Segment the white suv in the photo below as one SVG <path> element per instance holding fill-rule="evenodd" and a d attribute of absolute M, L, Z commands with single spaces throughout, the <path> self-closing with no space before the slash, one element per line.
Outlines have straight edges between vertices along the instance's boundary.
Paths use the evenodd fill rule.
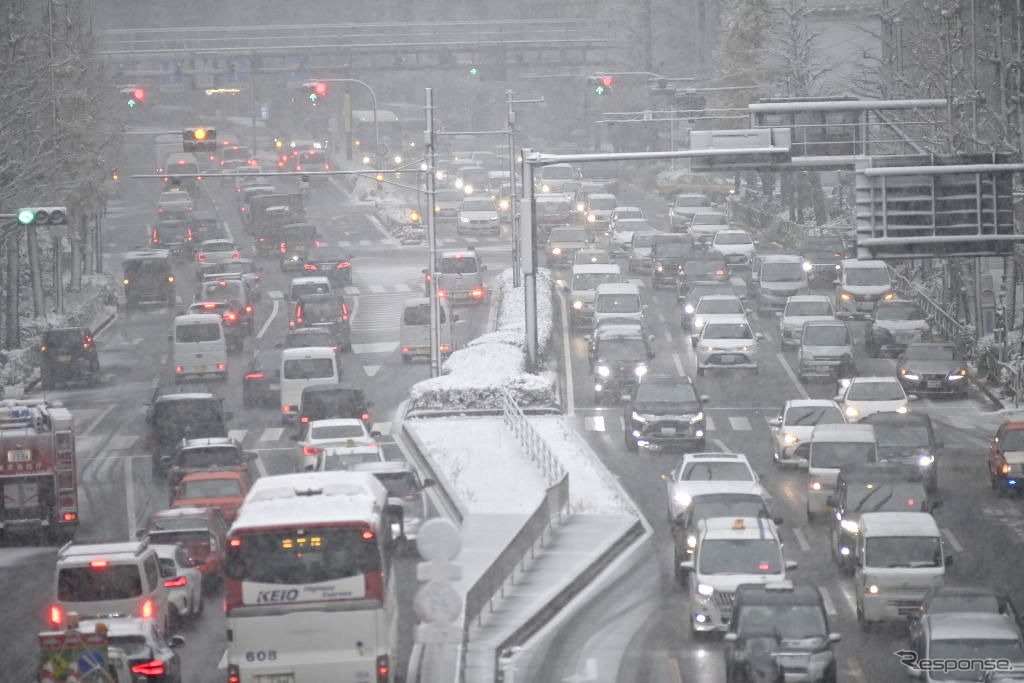
<path fill-rule="evenodd" d="M 667 480 L 668 510 L 669 519 L 675 519 L 691 505 L 694 496 L 705 493 L 715 493 L 723 482 L 728 482 L 734 486 L 738 483 L 750 485 L 750 492 L 763 495 L 764 491 L 759 482 L 759 478 L 751 466 L 745 455 L 737 453 L 717 452 L 686 453 L 681 463 L 668 475 L 662 475 Z"/>
<path fill-rule="evenodd" d="M 785 580 L 787 571 L 796 569 L 798 563 L 784 560 L 778 529 L 772 519 L 752 517 L 717 517 L 699 521 L 693 560 L 681 562 L 680 568 L 689 575 L 691 626 L 694 635 L 715 631 L 727 631 L 730 623 L 734 594 L 741 584 L 767 584 Z"/>
<path fill-rule="evenodd" d="M 758 353 L 758 343 L 765 337 L 761 332 L 754 333 L 744 315 L 730 318 L 723 316 L 715 320 L 707 322 L 697 336 L 692 337 L 696 355 L 698 375 L 704 375 L 707 368 L 747 368 L 757 374 L 759 370 Z"/>
<path fill-rule="evenodd" d="M 168 590 L 161 572 L 157 551 L 144 541 L 102 544 L 77 544 L 70 542 L 59 550 L 55 572 L 56 600 L 49 610 L 49 623 L 52 628 L 64 629 L 68 612 L 76 612 L 82 619 L 114 615 L 120 615 L 153 620 L 166 634 L 169 623 Z"/>

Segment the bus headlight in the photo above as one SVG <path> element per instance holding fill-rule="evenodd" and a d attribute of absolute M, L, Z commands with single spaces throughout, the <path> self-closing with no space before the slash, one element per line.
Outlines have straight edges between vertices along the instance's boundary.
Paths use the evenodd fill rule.
<path fill-rule="evenodd" d="M 697 589 L 697 593 L 705 597 L 709 597 L 713 595 L 714 591 L 713 587 L 707 584 L 698 584 Z"/>
<path fill-rule="evenodd" d="M 598 375 L 602 377 L 606 377 L 610 376 L 610 367 L 601 365 L 603 366 L 597 366 L 596 371 Z"/>
<path fill-rule="evenodd" d="M 859 522 L 853 520 L 843 519 L 840 523 L 841 528 L 845 531 L 851 534 L 858 534 L 860 529 Z"/>

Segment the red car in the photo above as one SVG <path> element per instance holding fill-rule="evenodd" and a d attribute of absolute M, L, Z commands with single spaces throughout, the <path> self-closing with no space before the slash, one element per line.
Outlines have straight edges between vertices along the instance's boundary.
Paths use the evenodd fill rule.
<path fill-rule="evenodd" d="M 1020 495 L 1024 489 L 1024 422 L 1016 421 L 1007 421 L 1000 426 L 989 444 L 987 460 L 990 481 L 992 488 L 1000 494 L 1014 491 Z"/>
<path fill-rule="evenodd" d="M 219 577 L 223 571 L 224 557 L 229 525 L 217 508 L 187 506 L 161 511 L 153 514 L 142 534 L 157 544 L 179 544 L 184 547 L 189 557 L 195 564 L 204 578 L 203 587 L 212 586 L 214 582 L 206 580 L 207 577 Z"/>
<path fill-rule="evenodd" d="M 251 485 L 247 471 L 207 471 L 191 473 L 185 476 L 175 489 L 171 508 L 196 507 L 207 507 L 219 509 L 225 520 L 233 522 L 240 506 Z"/>

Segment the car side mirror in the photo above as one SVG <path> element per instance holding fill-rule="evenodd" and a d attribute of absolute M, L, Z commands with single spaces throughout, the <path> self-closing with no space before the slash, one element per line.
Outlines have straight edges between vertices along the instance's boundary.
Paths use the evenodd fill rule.
<path fill-rule="evenodd" d="M 379 431 L 374 430 L 369 432 L 370 436 L 374 438 L 380 438 L 381 436 L 381 432 Z"/>
<path fill-rule="evenodd" d="M 836 394 L 833 398 L 834 401 L 838 402 L 843 400 L 843 395 L 841 394 Z"/>
<path fill-rule="evenodd" d="M 243 451 L 243 459 L 248 462 L 255 462 L 258 458 L 258 453 L 254 451 Z"/>
<path fill-rule="evenodd" d="M 656 339 L 655 335 L 648 335 L 648 343 L 653 345 L 655 343 Z"/>
<path fill-rule="evenodd" d="M 700 398 L 701 403 L 710 403 L 711 399 L 710 395 L 701 395 Z"/>
<path fill-rule="evenodd" d="M 424 488 L 428 487 L 432 487 L 436 485 L 436 481 L 432 478 L 427 478 L 423 480 L 422 485 Z"/>
<path fill-rule="evenodd" d="M 184 647 L 186 645 L 186 641 L 184 637 L 178 634 L 171 636 L 168 642 L 171 648 L 175 649 Z"/>
<path fill-rule="evenodd" d="M 738 634 L 735 632 L 728 632 L 723 635 L 723 641 L 725 642 L 734 643 L 738 641 Z"/>
<path fill-rule="evenodd" d="M 754 314 L 754 310 L 751 308 L 745 308 L 745 313 L 748 315 L 752 315 Z"/>
<path fill-rule="evenodd" d="M 829 633 L 827 639 L 829 643 L 837 643 L 841 641 L 841 634 L 837 633 Z"/>
<path fill-rule="evenodd" d="M 592 343 L 594 338 L 590 335 L 585 335 L 584 337 L 583 335 L 583 340 L 588 343 Z"/>
<path fill-rule="evenodd" d="M 167 455 L 160 457 L 161 463 L 165 466 L 170 466 L 172 460 L 171 456 Z"/>
<path fill-rule="evenodd" d="M 776 310 L 775 315 L 778 318 L 782 318 L 783 316 L 783 312 L 781 311 L 777 311 Z"/>
<path fill-rule="evenodd" d="M 694 571 L 695 567 L 694 563 L 691 559 L 686 561 L 680 562 L 679 567 L 681 571 L 686 572 L 690 572 Z"/>
<path fill-rule="evenodd" d="M 909 401 L 915 401 L 919 400 L 919 396 L 916 394 L 908 394 L 907 397 Z"/>
<path fill-rule="evenodd" d="M 840 281 L 839 279 L 835 279 L 832 284 L 835 286 L 839 286 L 840 285 Z"/>
<path fill-rule="evenodd" d="M 145 539 L 148 534 L 146 529 L 142 528 L 137 530 L 135 536 L 137 540 L 141 540 Z"/>
<path fill-rule="evenodd" d="M 934 499 L 929 504 L 929 509 L 932 510 L 938 509 L 944 505 L 944 501 L 941 499 Z"/>
<path fill-rule="evenodd" d="M 954 556 L 951 554 L 947 554 L 944 559 L 945 561 L 945 565 L 950 565 L 954 564 Z"/>
<path fill-rule="evenodd" d="M 781 415 L 780 417 L 773 418 L 768 421 L 768 426 L 771 427 L 777 428 L 781 427 L 782 421 Z"/>
<path fill-rule="evenodd" d="M 787 560 L 785 563 L 785 569 L 788 571 L 792 571 L 798 569 L 798 562 L 794 560 Z"/>
<path fill-rule="evenodd" d="M 784 518 L 780 516 L 779 516 L 771 518 L 776 525 L 783 525 L 784 523 Z"/>

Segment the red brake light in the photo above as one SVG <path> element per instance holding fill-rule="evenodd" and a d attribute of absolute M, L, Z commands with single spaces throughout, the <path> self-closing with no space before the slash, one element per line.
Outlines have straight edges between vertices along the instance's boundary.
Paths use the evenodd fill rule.
<path fill-rule="evenodd" d="M 363 413 L 361 417 L 361 418 L 364 422 L 369 421 L 370 417 L 370 413 Z"/>
<path fill-rule="evenodd" d="M 89 566 L 94 569 L 103 569 L 109 567 L 109 562 L 104 559 L 98 559 L 90 561 Z"/>
<path fill-rule="evenodd" d="M 300 418 L 300 422 L 303 423 L 308 423 L 310 420 L 308 416 L 304 416 Z"/>
<path fill-rule="evenodd" d="M 234 322 L 238 320 L 238 316 L 236 313 L 228 311 L 230 312 L 225 313 L 223 317 L 226 321 L 230 322 Z"/>
<path fill-rule="evenodd" d="M 239 251 L 235 251 L 232 256 L 232 259 L 235 260 L 240 259 L 241 255 Z"/>
<path fill-rule="evenodd" d="M 303 455 L 308 456 L 314 456 L 318 455 L 322 453 L 323 449 L 315 447 L 305 446 L 303 448 Z"/>
<path fill-rule="evenodd" d="M 152 234 L 152 242 L 155 243 L 159 243 L 159 234 L 157 229 L 153 229 Z"/>
<path fill-rule="evenodd" d="M 206 255 L 202 253 L 201 253 L 197 255 L 197 260 L 201 262 L 205 262 L 206 260 Z"/>
<path fill-rule="evenodd" d="M 138 664 L 131 666 L 131 671 L 136 674 L 147 676 L 163 676 L 165 673 L 165 664 L 163 661 L 154 659 L 148 662 Z"/>
<path fill-rule="evenodd" d="M 318 270 L 318 267 L 314 264 L 310 264 L 306 263 L 308 264 L 304 264 L 303 268 L 307 270 Z"/>
<path fill-rule="evenodd" d="M 218 305 L 215 303 L 207 303 L 203 304 L 203 309 L 210 310 L 215 309 Z"/>
<path fill-rule="evenodd" d="M 229 664 L 227 670 L 228 677 L 227 679 L 228 683 L 240 683 L 241 679 L 239 666 L 235 664 Z"/>
<path fill-rule="evenodd" d="M 342 319 L 344 320 L 348 320 L 349 316 L 349 310 L 347 305 L 344 301 L 342 304 Z"/>
<path fill-rule="evenodd" d="M 279 246 L 280 252 L 282 253 L 286 253 L 287 248 L 287 244 L 285 242 L 281 242 Z"/>
<path fill-rule="evenodd" d="M 248 373 L 244 375 L 244 379 L 257 379 L 265 377 L 263 372 L 251 372 L 253 373 Z"/>
<path fill-rule="evenodd" d="M 217 366 L 217 370 L 221 371 L 226 370 L 226 364 L 224 363 L 217 363 L 216 368 Z"/>
<path fill-rule="evenodd" d="M 141 603 L 139 615 L 142 619 L 153 619 L 156 613 L 156 605 L 152 599 L 147 599 Z"/>
<path fill-rule="evenodd" d="M 367 541 L 374 540 L 376 536 L 372 530 L 364 530 L 361 535 L 362 539 Z"/>
<path fill-rule="evenodd" d="M 471 296 L 478 299 L 483 297 L 484 293 L 482 289 L 475 289 L 471 291 Z"/>
<path fill-rule="evenodd" d="M 253 307 L 252 305 L 248 305 L 245 307 L 245 311 L 248 313 L 252 313 L 253 311 Z"/>
<path fill-rule="evenodd" d="M 164 583 L 165 587 L 172 588 L 185 587 L 188 583 L 188 579 L 184 576 L 180 576 L 173 579 L 166 580 Z"/>
<path fill-rule="evenodd" d="M 52 605 L 49 610 L 49 620 L 51 625 L 58 628 L 63 622 L 63 613 L 62 608 L 56 605 Z"/>
<path fill-rule="evenodd" d="M 63 515 L 63 521 L 69 522 L 77 520 L 77 513 L 71 512 L 65 512 Z"/>
<path fill-rule="evenodd" d="M 376 658 L 376 663 L 377 679 L 378 683 L 388 683 L 390 670 L 388 655 L 381 655 Z"/>
<path fill-rule="evenodd" d="M 339 269 L 343 268 L 347 268 L 351 266 L 351 264 L 349 261 L 345 261 L 338 264 L 337 267 Z"/>
<path fill-rule="evenodd" d="M 726 273 L 726 271 L 721 269 L 716 271 L 716 275 L 725 275 Z"/>
<path fill-rule="evenodd" d="M 230 547 L 234 547 L 236 548 L 241 546 L 242 544 L 242 539 L 240 538 L 233 538 L 229 540 L 229 545 Z"/>

